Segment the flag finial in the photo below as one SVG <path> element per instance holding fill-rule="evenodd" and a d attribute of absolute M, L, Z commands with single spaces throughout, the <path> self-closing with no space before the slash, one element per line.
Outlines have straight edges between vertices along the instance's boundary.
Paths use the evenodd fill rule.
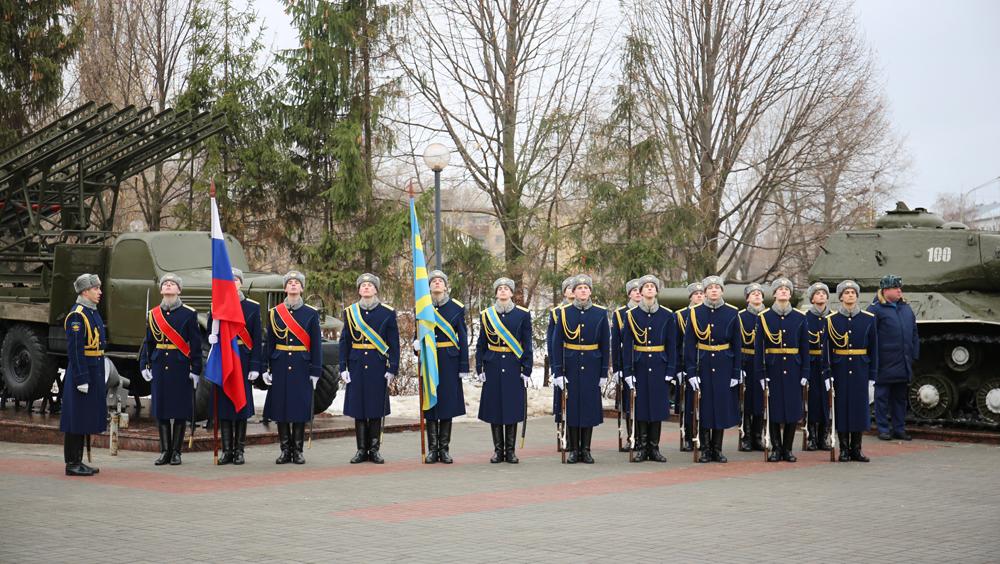
<path fill-rule="evenodd" d="M 210 196 L 211 198 L 215 198 L 216 194 L 216 190 L 214 180 L 213 178 L 210 182 Z"/>

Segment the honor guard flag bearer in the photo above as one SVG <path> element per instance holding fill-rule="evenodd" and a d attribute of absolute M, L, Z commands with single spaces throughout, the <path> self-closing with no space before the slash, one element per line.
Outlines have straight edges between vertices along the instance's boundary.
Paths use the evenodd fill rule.
<path fill-rule="evenodd" d="M 205 374 L 206 379 L 221 387 L 238 412 L 246 405 L 246 399 L 241 362 L 237 340 L 238 335 L 245 330 L 245 321 L 220 223 L 218 208 L 215 198 L 214 179 L 211 184 L 212 291 L 211 298 L 211 309 L 213 321 L 210 333 L 216 337 L 208 356 Z"/>
<path fill-rule="evenodd" d="M 420 374 L 422 386 L 421 409 L 425 411 L 435 406 L 437 402 L 438 371 L 437 354 L 434 329 L 437 325 L 436 318 L 428 283 L 426 264 L 415 206 L 414 198 L 410 197 L 411 236 L 413 257 L 415 303 L 415 316 L 417 323 L 417 338 L 419 345 Z"/>

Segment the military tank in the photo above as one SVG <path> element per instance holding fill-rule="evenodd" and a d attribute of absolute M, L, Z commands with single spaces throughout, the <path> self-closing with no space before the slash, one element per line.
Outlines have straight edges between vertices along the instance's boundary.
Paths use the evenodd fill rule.
<path fill-rule="evenodd" d="M 854 279 L 862 289 L 862 303 L 870 303 L 875 297 L 880 279 L 891 272 L 902 277 L 904 296 L 915 312 L 920 338 L 920 356 L 909 391 L 909 415 L 916 420 L 986 424 L 992 428 L 1000 427 L 1000 232 L 971 230 L 959 222 L 947 222 L 939 215 L 922 208 L 910 209 L 900 202 L 895 209 L 878 218 L 874 229 L 838 231 L 828 238 L 809 273 L 810 281 L 821 281 L 833 288 L 844 279 Z"/>

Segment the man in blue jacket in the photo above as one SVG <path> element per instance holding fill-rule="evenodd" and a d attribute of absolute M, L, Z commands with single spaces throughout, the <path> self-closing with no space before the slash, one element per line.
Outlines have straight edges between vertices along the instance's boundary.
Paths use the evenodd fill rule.
<path fill-rule="evenodd" d="M 908 387 L 913 375 L 912 364 L 919 359 L 919 338 L 914 312 L 902 296 L 902 279 L 898 276 L 890 274 L 882 277 L 876 298 L 867 310 L 876 317 L 878 341 L 878 371 L 875 383 L 875 409 L 878 438 L 882 440 L 900 439 L 911 440 L 904 428 Z M 892 425 L 891 435 L 889 424 L 890 417 Z"/>

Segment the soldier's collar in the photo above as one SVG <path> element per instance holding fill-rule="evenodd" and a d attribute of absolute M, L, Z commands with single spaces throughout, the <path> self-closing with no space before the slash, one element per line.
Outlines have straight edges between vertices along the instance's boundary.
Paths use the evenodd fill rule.
<path fill-rule="evenodd" d="M 821 317 L 825 317 L 830 311 L 828 306 L 826 306 L 821 310 L 814 304 L 810 304 L 809 311 L 815 315 Z"/>
<path fill-rule="evenodd" d="M 780 315 L 786 315 L 792 312 L 793 308 L 790 301 L 782 304 L 776 300 L 770 309 L 776 313 Z"/>
<path fill-rule="evenodd" d="M 431 296 L 433 305 L 440 307 L 446 303 L 450 300 L 450 296 L 449 292 L 445 291 L 440 295 L 440 299 L 436 298 L 432 292 Z"/>
<path fill-rule="evenodd" d="M 179 296 L 172 302 L 167 302 L 165 298 L 161 299 L 161 303 L 160 307 L 166 311 L 173 311 L 178 309 L 184 304 Z"/>
<path fill-rule="evenodd" d="M 380 304 L 380 301 L 377 295 L 369 298 L 360 298 L 357 302 L 360 308 L 364 310 L 372 310 Z"/>
<path fill-rule="evenodd" d="M 76 301 L 77 304 L 82 305 L 90 309 L 96 310 L 97 304 L 84 297 L 81 295 L 79 295 Z"/>
<path fill-rule="evenodd" d="M 574 298 L 573 305 L 579 309 L 584 310 L 584 311 L 588 309 L 593 306 L 592 300 L 588 298 L 587 300 L 581 301 Z"/>
<path fill-rule="evenodd" d="M 655 313 L 659 308 L 658 302 L 654 299 L 651 305 L 647 305 L 644 300 L 640 301 L 637 306 L 638 308 L 647 313 Z"/>
<path fill-rule="evenodd" d="M 298 300 L 294 301 L 291 300 L 286 296 L 284 303 L 287 309 L 294 311 L 300 308 L 304 305 L 304 301 L 300 296 Z"/>
<path fill-rule="evenodd" d="M 494 304 L 494 309 L 499 313 L 507 313 L 513 310 L 516 306 L 515 302 L 511 299 L 503 302 L 496 300 Z"/>
<path fill-rule="evenodd" d="M 848 317 L 852 317 L 858 315 L 861 310 L 860 306 L 857 302 L 854 307 L 849 309 L 845 305 L 841 304 L 838 309 L 839 313 Z"/>
<path fill-rule="evenodd" d="M 714 301 L 706 297 L 703 302 L 703 306 L 704 305 L 710 309 L 717 309 L 723 306 L 725 302 L 724 298 L 720 297 L 718 300 Z"/>
<path fill-rule="evenodd" d="M 759 306 L 754 306 L 748 303 L 745 309 L 753 314 L 758 314 L 764 311 L 767 308 L 762 304 Z"/>

